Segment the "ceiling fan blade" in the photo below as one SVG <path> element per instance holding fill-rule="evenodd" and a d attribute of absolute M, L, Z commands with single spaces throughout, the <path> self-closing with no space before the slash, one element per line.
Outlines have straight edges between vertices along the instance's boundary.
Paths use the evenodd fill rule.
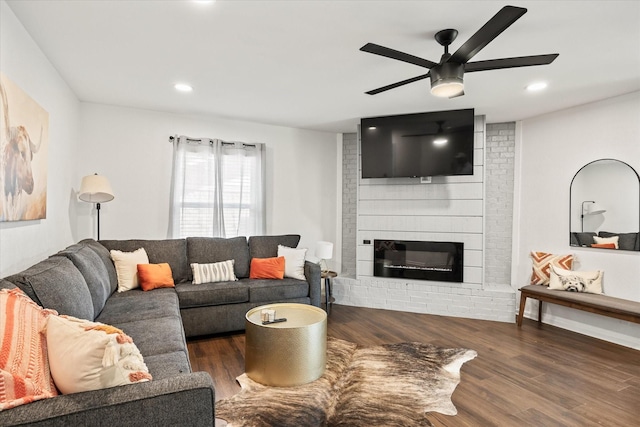
<path fill-rule="evenodd" d="M 506 58 L 489 60 L 473 62 L 464 64 L 464 68 L 465 72 L 470 72 L 490 70 L 509 68 L 524 67 L 530 66 L 545 65 L 552 63 L 560 54 L 547 54 L 545 55 L 541 55 L 518 57 Z"/>
<path fill-rule="evenodd" d="M 366 94 L 373 95 L 398 87 L 428 78 L 430 76 L 430 72 L 426 74 L 422 75 L 412 78 L 405 80 L 389 85 L 382 87 L 366 92 Z"/>
<path fill-rule="evenodd" d="M 475 55 L 488 44 L 517 20 L 528 11 L 527 9 L 513 6 L 505 6 L 459 48 L 448 60 L 448 62 L 466 63 Z"/>
<path fill-rule="evenodd" d="M 402 52 L 372 43 L 368 43 L 359 49 L 366 52 L 386 57 L 430 69 L 438 64 L 434 62 Z"/>

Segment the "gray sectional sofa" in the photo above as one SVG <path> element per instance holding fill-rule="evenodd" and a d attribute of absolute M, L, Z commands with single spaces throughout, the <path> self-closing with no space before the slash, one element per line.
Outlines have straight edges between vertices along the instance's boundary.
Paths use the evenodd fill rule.
<path fill-rule="evenodd" d="M 88 239 L 71 246 L 21 272 L 0 280 L 0 288 L 18 287 L 42 307 L 54 309 L 60 313 L 116 326 L 132 337 L 143 356 L 153 380 L 149 382 L 67 395 L 41 400 L 0 412 L 0 425 L 59 426 L 81 425 L 182 426 L 213 426 L 215 393 L 212 378 L 205 372 L 191 372 L 186 337 L 244 330 L 244 315 L 250 308 L 274 302 L 293 302 L 320 305 L 320 266 L 309 262 L 305 264 L 306 281 L 297 279 L 269 280 L 248 279 L 250 260 L 254 257 L 262 258 L 276 256 L 278 244 L 291 247 L 297 247 L 300 235 L 284 235 L 226 239 L 212 238 L 193 238 L 169 240 L 111 240 L 98 242 Z M 176 287 L 157 289 L 145 292 L 139 289 L 118 293 L 116 272 L 108 250 L 132 251 L 144 247 L 151 263 L 170 263 Z M 192 284 L 190 263 L 210 263 L 233 259 L 237 282 Z"/>

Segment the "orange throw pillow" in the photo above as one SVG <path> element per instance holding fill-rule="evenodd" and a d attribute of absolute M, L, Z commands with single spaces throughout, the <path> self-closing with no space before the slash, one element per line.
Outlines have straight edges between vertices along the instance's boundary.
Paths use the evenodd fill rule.
<path fill-rule="evenodd" d="M 615 243 L 598 243 L 600 244 L 593 243 L 595 244 L 591 244 L 591 247 L 598 248 L 613 249 L 617 248 L 615 246 Z"/>
<path fill-rule="evenodd" d="M 159 288 L 175 287 L 172 275 L 172 271 L 168 263 L 161 263 L 159 264 L 137 264 L 137 268 L 139 284 L 143 291 L 147 291 Z"/>
<path fill-rule="evenodd" d="M 283 279 L 285 270 L 285 260 L 284 255 L 280 257 L 272 258 L 252 258 L 250 268 L 250 279 Z"/>

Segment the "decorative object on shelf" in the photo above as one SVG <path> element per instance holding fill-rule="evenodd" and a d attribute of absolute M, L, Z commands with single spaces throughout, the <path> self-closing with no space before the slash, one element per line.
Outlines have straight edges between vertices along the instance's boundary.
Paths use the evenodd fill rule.
<path fill-rule="evenodd" d="M 320 259 L 319 263 L 321 267 L 321 271 L 324 273 L 328 271 L 328 266 L 327 268 L 326 260 L 332 259 L 333 253 L 333 243 L 326 241 L 318 241 L 316 244 L 316 248 L 315 253 L 316 257 Z"/>
<path fill-rule="evenodd" d="M 24 91 L 0 72 L 0 218 L 0 222 L 36 220 L 46 218 L 47 196 L 47 155 L 49 135 L 49 114 Z"/>
<path fill-rule="evenodd" d="M 114 199 L 113 191 L 107 178 L 96 173 L 96 174 L 83 177 L 78 197 L 83 201 L 96 204 L 97 214 L 97 240 L 100 240 L 100 215 L 101 203 L 105 203 Z"/>
<path fill-rule="evenodd" d="M 582 201 L 581 222 L 581 229 L 584 233 L 584 219 L 585 215 L 595 215 L 605 213 L 606 209 L 599 205 L 594 201 Z M 585 206 L 586 203 L 589 203 L 590 205 Z"/>

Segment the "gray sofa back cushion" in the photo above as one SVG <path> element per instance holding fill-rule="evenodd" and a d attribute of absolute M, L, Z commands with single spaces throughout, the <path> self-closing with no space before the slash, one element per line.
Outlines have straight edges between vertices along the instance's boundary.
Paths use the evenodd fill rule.
<path fill-rule="evenodd" d="M 234 272 L 237 278 L 244 278 L 249 276 L 249 270 L 250 260 L 246 237 L 240 236 L 241 237 L 229 238 L 187 237 L 187 242 L 188 264 L 197 263 L 202 264 L 218 262 L 234 259 Z"/>
<path fill-rule="evenodd" d="M 12 289 L 16 287 L 16 285 L 9 281 L 4 279 L 0 279 L 0 289 Z"/>
<path fill-rule="evenodd" d="M 599 236 L 604 238 L 616 236 L 619 236 L 618 244 L 618 248 L 622 250 L 633 250 L 637 251 L 640 250 L 640 244 L 639 233 L 616 233 L 604 231 L 600 231 L 598 234 Z"/>
<path fill-rule="evenodd" d="M 94 320 L 93 301 L 85 280 L 80 272 L 68 258 L 55 255 L 36 264 L 21 272 L 5 278 L 15 284 L 37 303 L 43 307 L 53 309 L 59 313 L 89 320 Z"/>
<path fill-rule="evenodd" d="M 107 300 L 112 293 L 109 275 L 106 267 L 103 261 L 96 252 L 86 245 L 82 244 L 75 244 L 55 254 L 61 256 L 68 258 L 80 272 L 83 276 L 85 280 L 92 298 L 94 317 L 96 317 L 102 310 Z"/>
<path fill-rule="evenodd" d="M 292 234 L 288 235 L 262 236 L 251 236 L 248 241 L 249 249 L 251 258 L 267 258 L 276 257 L 278 252 L 278 245 L 288 246 L 286 247 L 296 248 L 300 239 L 300 235 L 295 235 Z"/>
<path fill-rule="evenodd" d="M 110 294 L 116 291 L 118 286 L 117 275 L 113 261 L 110 256 L 109 250 L 105 247 L 96 241 L 92 239 L 86 239 L 79 242 L 79 243 L 88 247 L 94 251 L 100 258 L 103 262 L 109 276 L 110 290 Z"/>
<path fill-rule="evenodd" d="M 108 250 L 117 250 L 125 252 L 132 252 L 140 248 L 144 248 L 147 253 L 150 263 L 154 264 L 161 263 L 168 263 L 171 267 L 173 278 L 175 283 L 180 283 L 192 281 L 192 276 L 190 266 L 187 260 L 187 244 L 185 239 L 149 240 L 100 240 L 100 243 Z"/>

